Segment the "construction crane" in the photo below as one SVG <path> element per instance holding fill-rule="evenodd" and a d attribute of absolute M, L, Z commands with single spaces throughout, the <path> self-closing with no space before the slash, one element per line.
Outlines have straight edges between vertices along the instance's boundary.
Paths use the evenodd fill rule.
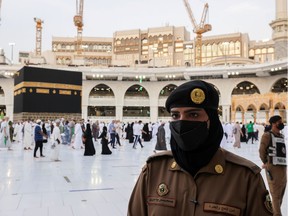
<path fill-rule="evenodd" d="M 82 38 L 83 24 L 84 26 L 83 19 L 83 8 L 84 0 L 76 0 L 76 15 L 74 17 L 74 24 L 77 28 L 77 37 L 76 48 L 77 54 L 81 54 L 82 52 Z"/>
<path fill-rule="evenodd" d="M 36 56 L 41 56 L 42 42 L 42 23 L 44 23 L 44 21 L 39 18 L 35 17 L 34 16 L 34 20 L 36 23 Z"/>
<path fill-rule="evenodd" d="M 204 7 L 201 19 L 199 24 L 197 24 L 193 14 L 189 3 L 188 0 L 183 0 L 187 11 L 191 22 L 193 27 L 193 32 L 196 33 L 195 53 L 195 66 L 202 66 L 202 34 L 206 32 L 211 31 L 212 27 L 210 24 L 206 24 L 205 22 L 207 14 L 208 8 L 208 3 L 205 4 Z"/>

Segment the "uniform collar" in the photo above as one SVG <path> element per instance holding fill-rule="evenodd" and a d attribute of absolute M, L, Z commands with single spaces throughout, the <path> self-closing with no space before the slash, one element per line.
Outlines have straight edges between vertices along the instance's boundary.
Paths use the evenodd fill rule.
<path fill-rule="evenodd" d="M 214 155 L 208 164 L 200 169 L 196 174 L 194 177 L 195 178 L 201 173 L 208 173 L 218 175 L 223 174 L 225 171 L 225 163 L 226 165 L 224 152 L 223 150 L 219 148 Z M 185 171 L 176 163 L 175 159 L 171 160 L 171 165 L 170 163 L 169 170 L 172 171 Z"/>
<path fill-rule="evenodd" d="M 208 173 L 217 175 L 224 174 L 225 170 L 225 164 L 226 164 L 225 160 L 225 156 L 223 150 L 219 148 L 214 155 L 208 164 L 200 169 L 196 174 L 195 177 L 199 174 L 202 173 Z"/>

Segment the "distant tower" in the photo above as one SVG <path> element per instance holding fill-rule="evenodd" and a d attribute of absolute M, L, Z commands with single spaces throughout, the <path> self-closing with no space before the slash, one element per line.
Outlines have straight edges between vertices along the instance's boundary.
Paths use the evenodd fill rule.
<path fill-rule="evenodd" d="M 276 19 L 271 22 L 270 25 L 271 26 L 273 30 L 272 34 L 272 38 L 275 42 L 275 59 L 287 58 L 287 54 L 288 50 L 287 48 L 288 44 L 288 28 L 287 7 L 287 0 L 276 0 Z"/>
<path fill-rule="evenodd" d="M 44 23 L 44 21 L 40 19 L 35 17 L 34 20 L 36 23 L 36 56 L 41 56 L 42 38 L 42 23 Z"/>

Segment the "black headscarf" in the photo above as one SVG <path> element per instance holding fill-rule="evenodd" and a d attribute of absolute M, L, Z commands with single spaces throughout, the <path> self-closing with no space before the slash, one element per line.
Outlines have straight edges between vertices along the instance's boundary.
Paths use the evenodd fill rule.
<path fill-rule="evenodd" d="M 180 148 L 176 143 L 171 134 L 171 147 L 172 153 L 177 163 L 181 167 L 192 175 L 194 176 L 199 169 L 209 163 L 209 162 L 219 147 L 223 136 L 223 128 L 218 116 L 217 110 L 211 109 L 205 109 L 205 110 L 209 117 L 210 122 L 209 133 L 208 137 L 205 143 L 198 149 L 194 151 L 185 151 Z"/>
<path fill-rule="evenodd" d="M 85 137 L 88 138 L 92 138 L 92 134 L 90 125 L 91 124 L 87 123 L 85 133 Z"/>

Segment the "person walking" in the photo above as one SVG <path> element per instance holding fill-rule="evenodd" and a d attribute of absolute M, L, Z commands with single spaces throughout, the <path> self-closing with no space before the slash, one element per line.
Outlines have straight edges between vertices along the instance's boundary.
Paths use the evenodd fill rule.
<path fill-rule="evenodd" d="M 92 135 L 95 142 L 97 142 L 97 138 L 99 135 L 99 133 L 100 129 L 98 120 L 92 124 Z"/>
<path fill-rule="evenodd" d="M 242 136 L 242 132 L 238 121 L 233 125 L 233 130 L 234 142 L 233 147 L 237 148 L 241 148 L 241 146 L 240 137 Z"/>
<path fill-rule="evenodd" d="M 135 137 L 134 139 L 133 148 L 136 149 L 136 146 L 138 142 L 139 142 L 139 143 L 142 149 L 144 146 L 142 144 L 141 140 L 141 136 L 143 129 L 142 131 L 143 125 L 142 127 L 142 122 L 140 119 L 138 122 L 136 121 L 133 126 L 133 133 Z"/>
<path fill-rule="evenodd" d="M 83 135 L 83 137 L 84 141 L 83 141 L 85 149 L 84 154 L 84 156 L 92 156 L 96 154 L 95 148 L 94 145 L 92 138 L 92 133 L 90 123 L 87 123 L 86 125 L 86 129 Z"/>
<path fill-rule="evenodd" d="M 64 128 L 64 133 L 62 141 L 62 144 L 68 144 L 69 146 L 70 142 L 69 138 L 70 136 L 70 131 L 69 122 L 67 119 L 64 123 L 63 130 Z"/>
<path fill-rule="evenodd" d="M 108 155 L 112 154 L 112 153 L 108 146 L 107 130 L 107 128 L 108 127 L 104 126 L 103 125 L 102 132 L 98 138 L 99 140 L 101 137 L 102 150 L 101 154 Z"/>
<path fill-rule="evenodd" d="M 4 144 L 4 146 L 8 148 L 8 150 L 12 150 L 12 143 L 10 139 L 10 128 L 8 122 L 9 124 L 9 117 L 7 116 L 5 116 L 1 124 L 1 130 L 0 128 L 1 133 L 1 137 L 2 141 Z"/>
<path fill-rule="evenodd" d="M 150 140 L 149 126 L 148 123 L 145 123 L 143 127 L 142 137 L 144 141 L 145 142 L 149 142 Z"/>
<path fill-rule="evenodd" d="M 166 138 L 165 127 L 164 129 L 165 125 L 165 122 L 161 122 L 160 126 L 158 127 L 158 131 L 156 135 L 157 137 L 156 145 L 155 148 L 154 152 L 160 151 L 167 150 L 166 142 Z"/>
<path fill-rule="evenodd" d="M 24 136 L 23 140 L 24 144 L 24 150 L 32 150 L 33 134 L 32 128 L 32 124 L 30 119 L 28 119 L 24 124 Z"/>
<path fill-rule="evenodd" d="M 255 139 L 254 132 L 254 125 L 251 120 L 246 126 L 248 137 L 246 143 L 248 143 L 250 139 L 252 140 L 252 144 L 254 144 L 254 137 Z"/>
<path fill-rule="evenodd" d="M 115 120 L 111 120 L 113 121 L 108 125 L 108 131 L 110 135 L 110 140 L 108 144 L 111 143 L 112 148 L 117 148 L 115 147 L 116 135 Z"/>
<path fill-rule="evenodd" d="M 83 149 L 84 148 L 83 146 L 83 142 L 82 138 L 83 134 L 83 131 L 81 126 L 82 120 L 81 120 L 77 122 L 75 126 L 75 135 L 74 142 L 72 146 L 73 149 L 81 149 L 79 148 Z"/>
<path fill-rule="evenodd" d="M 59 156 L 60 149 L 60 145 L 62 142 L 62 140 L 59 126 L 60 124 L 60 119 L 56 119 L 55 121 L 55 125 L 53 129 L 53 131 L 51 135 L 52 149 L 51 156 L 51 160 L 56 161 L 56 162 L 60 161 Z"/>
<path fill-rule="evenodd" d="M 270 118 L 269 122 L 271 126 L 271 130 L 264 133 L 261 138 L 259 150 L 259 154 L 260 158 L 263 163 L 262 168 L 264 168 L 266 172 L 266 176 L 270 191 L 272 199 L 273 212 L 273 216 L 282 216 L 281 207 L 286 187 L 287 183 L 287 174 L 286 151 L 286 147 L 284 137 L 281 133 L 281 130 L 283 130 L 284 126 L 282 119 L 279 115 L 275 115 Z"/>
<path fill-rule="evenodd" d="M 246 142 L 247 144 L 246 132 L 246 128 L 244 123 L 241 128 L 241 133 L 242 131 L 240 139 L 241 142 Z"/>
<path fill-rule="evenodd" d="M 40 157 L 46 157 L 43 154 L 43 137 L 47 138 L 47 135 L 43 133 L 42 128 L 40 125 L 41 125 L 41 121 L 42 120 L 38 119 L 37 118 L 36 123 L 34 130 L 34 137 L 35 143 L 34 154 L 34 158 L 38 158 L 37 155 L 37 151 L 39 147 L 40 150 Z"/>
<path fill-rule="evenodd" d="M 169 96 L 166 101 L 166 110 L 170 113 L 171 117 L 170 127 L 171 131 L 171 151 L 167 151 L 155 154 L 148 158 L 145 165 L 142 170 L 130 197 L 127 215 L 132 216 L 138 215 L 145 216 L 151 215 L 164 216 L 187 215 L 202 216 L 217 215 L 252 216 L 271 216 L 270 201 L 269 194 L 266 188 L 260 172 L 260 168 L 250 161 L 223 149 L 219 148 L 221 140 L 223 136 L 223 129 L 218 115 L 219 97 L 218 93 L 214 86 L 206 82 L 199 80 L 194 80 L 185 83 L 177 87 Z"/>
<path fill-rule="evenodd" d="M 133 121 L 130 125 L 129 121 L 128 124 L 126 128 L 126 139 L 128 139 L 129 143 L 133 143 L 134 139 L 133 129 L 134 123 Z"/>

